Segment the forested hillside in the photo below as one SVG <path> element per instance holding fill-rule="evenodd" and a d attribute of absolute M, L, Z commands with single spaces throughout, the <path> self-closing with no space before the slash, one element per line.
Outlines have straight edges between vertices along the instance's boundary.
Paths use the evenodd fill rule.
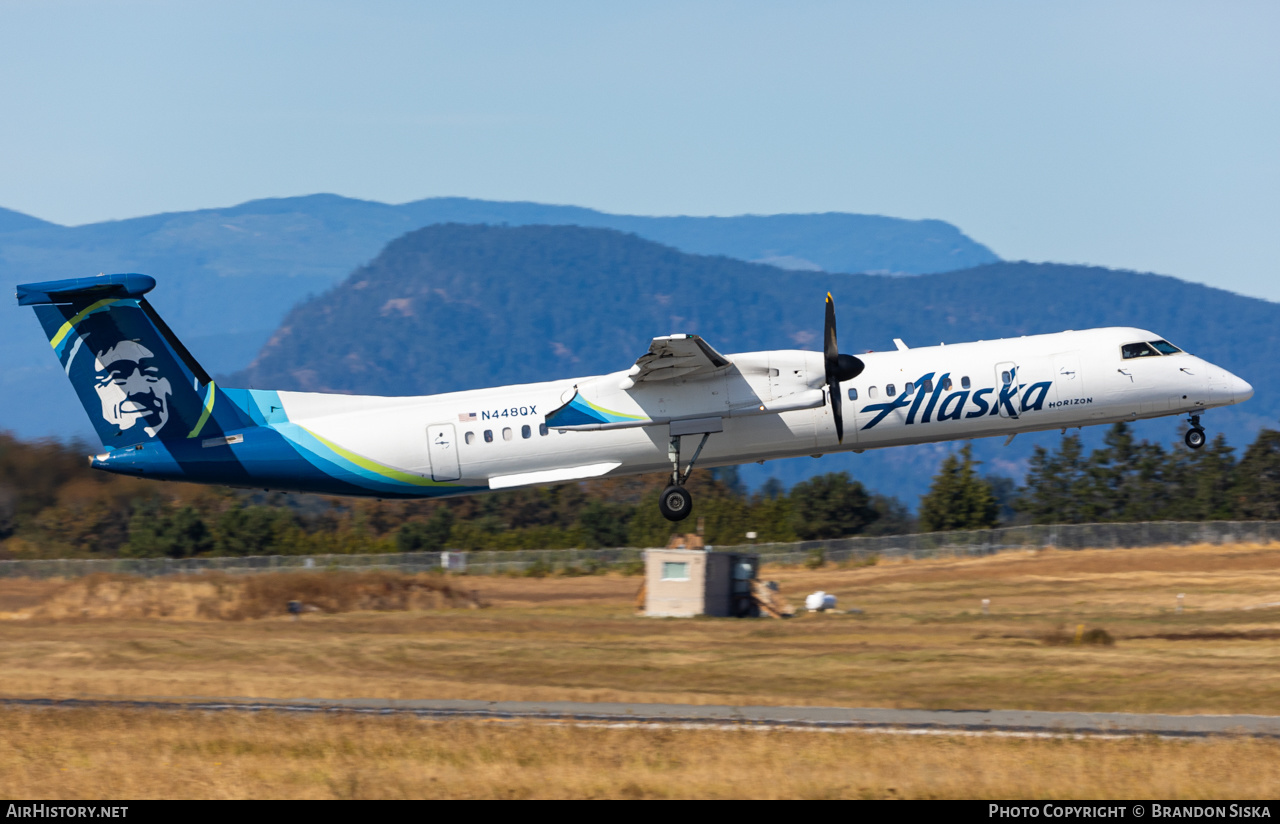
<path fill-rule="evenodd" d="M 659 476 L 610 478 L 446 500 L 386 501 L 261 492 L 153 481 L 92 471 L 82 462 L 80 444 L 22 443 L 0 433 L 0 558 L 103 557 L 156 557 L 393 552 L 444 549 L 518 549 L 664 545 L 676 526 L 659 516 L 656 497 L 666 480 Z M 830 472 L 795 484 L 789 491 L 774 482 L 753 493 L 743 488 L 733 467 L 693 475 L 697 521 L 710 544 L 737 544 L 751 530 L 762 542 L 982 528 L 999 524 L 1280 519 L 1280 432 L 1265 428 L 1246 450 L 1232 450 L 1221 435 L 1200 452 L 1137 440 L 1123 423 L 1107 429 L 1104 445 L 1088 454 L 1075 434 L 1064 437 L 1056 450 L 1036 449 L 1025 488 L 980 478 L 966 448 L 948 457 L 930 482 L 917 523 L 899 501 L 878 494 L 843 472 Z"/>
<path fill-rule="evenodd" d="M 787 271 L 726 258 L 690 255 L 620 232 L 574 227 L 508 227 L 439 225 L 407 234 L 331 291 L 294 309 L 253 366 L 232 381 L 257 387 L 406 395 L 592 374 L 624 369 L 646 350 L 651 336 L 680 332 L 699 333 L 723 353 L 779 348 L 817 348 L 826 291 L 834 292 L 843 350 L 889 349 L 895 336 L 915 346 L 1113 325 L 1146 327 L 1254 382 L 1258 394 L 1246 404 L 1204 416 L 1211 435 L 1224 431 L 1233 445 L 1243 445 L 1280 412 L 1280 396 L 1266 376 L 1280 354 L 1280 305 L 1156 275 L 1053 264 L 999 263 L 957 272 L 908 278 Z M 753 485 L 773 473 L 789 483 L 819 472 L 846 470 L 875 489 L 914 503 L 949 446 L 921 446 L 743 469 Z M 1008 449 L 986 440 L 975 449 L 986 473 L 1021 476 L 1034 444 L 1057 445 L 1057 435 L 1020 436 Z M 1178 440 L 1178 421 L 1168 419 L 1139 425 L 1137 433 L 1160 443 Z"/>

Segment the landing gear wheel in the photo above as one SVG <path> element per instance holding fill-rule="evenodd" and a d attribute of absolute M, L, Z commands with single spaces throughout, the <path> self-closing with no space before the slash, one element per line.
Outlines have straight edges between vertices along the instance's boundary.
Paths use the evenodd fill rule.
<path fill-rule="evenodd" d="M 1186 446 L 1192 449 L 1199 449 L 1203 447 L 1206 441 L 1206 436 L 1204 430 L 1199 428 L 1191 428 L 1185 433 L 1184 440 Z"/>
<path fill-rule="evenodd" d="M 692 510 L 692 497 L 684 487 L 676 485 L 670 485 L 662 491 L 659 501 L 659 508 L 663 516 L 670 521 L 680 521 L 688 517 Z"/>

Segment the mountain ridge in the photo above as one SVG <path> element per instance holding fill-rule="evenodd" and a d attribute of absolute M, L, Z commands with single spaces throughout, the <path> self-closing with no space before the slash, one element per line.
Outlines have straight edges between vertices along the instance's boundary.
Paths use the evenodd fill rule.
<path fill-rule="evenodd" d="M 744 224 L 734 218 L 649 218 L 613 215 L 581 207 L 455 198 L 430 198 L 394 205 L 326 194 L 253 200 L 229 207 L 165 213 L 75 226 L 61 226 L 10 210 L 0 210 L 0 269 L 6 285 L 106 273 L 141 272 L 155 276 L 163 284 L 150 299 L 212 374 L 241 370 L 252 360 L 292 306 L 339 283 L 357 267 L 375 258 L 389 241 L 426 224 L 453 220 L 519 223 L 621 222 L 623 231 L 671 230 L 715 253 L 751 256 L 793 252 L 794 265 L 808 266 L 826 253 L 845 255 L 839 260 L 906 272 L 951 265 L 956 259 L 995 259 L 994 254 L 949 224 L 852 215 L 811 219 L 793 216 L 778 224 L 782 239 L 751 247 L 771 218 L 754 216 Z M 24 437 L 91 433 L 78 410 L 65 408 L 75 399 L 50 358 L 34 318 L 9 301 L 0 305 L 0 356 L 9 367 L 0 371 L 0 392 L 27 400 L 0 413 L 0 426 Z"/>

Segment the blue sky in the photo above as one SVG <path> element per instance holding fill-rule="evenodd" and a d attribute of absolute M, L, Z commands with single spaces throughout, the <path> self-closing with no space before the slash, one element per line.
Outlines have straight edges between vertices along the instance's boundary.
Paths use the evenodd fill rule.
<path fill-rule="evenodd" d="M 719 214 L 842 211 L 949 220 L 1005 258 L 1087 263 L 1162 272 L 1277 301 L 1280 293 L 1280 3 L 1028 2 L 511 2 L 27 2 L 0 0 L 0 205 L 69 224 L 324 191 L 390 202 L 446 195 L 573 204 L 636 214 Z"/>

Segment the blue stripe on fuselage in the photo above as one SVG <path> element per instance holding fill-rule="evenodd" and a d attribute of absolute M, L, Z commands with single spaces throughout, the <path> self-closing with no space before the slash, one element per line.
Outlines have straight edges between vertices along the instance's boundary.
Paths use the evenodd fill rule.
<path fill-rule="evenodd" d="M 234 434 L 244 437 L 240 443 L 205 446 L 203 440 L 155 442 L 118 450 L 93 459 L 92 466 L 106 471 L 155 479 L 269 488 L 337 495 L 416 498 L 463 494 L 488 489 L 484 487 L 437 484 L 419 485 L 397 482 L 361 468 L 326 447 L 299 426 L 287 423 L 282 425 L 253 427 Z"/>

